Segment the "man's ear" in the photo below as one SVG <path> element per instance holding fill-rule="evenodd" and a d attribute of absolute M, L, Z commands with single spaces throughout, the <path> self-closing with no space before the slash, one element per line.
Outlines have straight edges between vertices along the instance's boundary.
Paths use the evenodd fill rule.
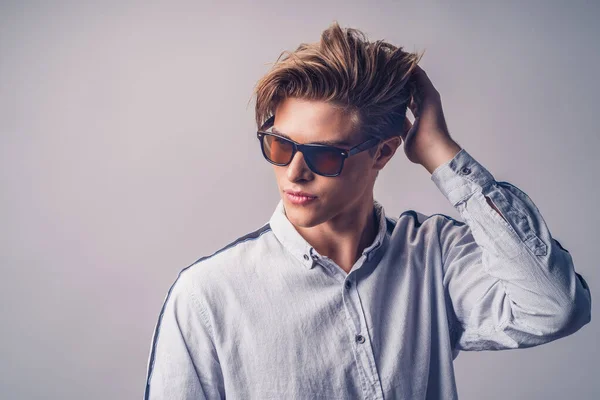
<path fill-rule="evenodd" d="M 401 136 L 392 136 L 381 143 L 378 150 L 376 160 L 378 160 L 384 157 L 392 157 L 402 142 Z M 381 151 L 385 149 L 385 154 Z"/>

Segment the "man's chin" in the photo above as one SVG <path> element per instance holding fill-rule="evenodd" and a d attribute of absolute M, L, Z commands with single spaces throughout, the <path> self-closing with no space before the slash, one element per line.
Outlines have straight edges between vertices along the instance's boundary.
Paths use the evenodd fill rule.
<path fill-rule="evenodd" d="M 304 228 L 308 228 L 313 227 L 320 224 L 320 216 L 316 209 L 312 209 L 302 208 L 299 209 L 292 206 L 290 207 L 286 207 L 286 215 L 288 219 L 293 225 Z"/>

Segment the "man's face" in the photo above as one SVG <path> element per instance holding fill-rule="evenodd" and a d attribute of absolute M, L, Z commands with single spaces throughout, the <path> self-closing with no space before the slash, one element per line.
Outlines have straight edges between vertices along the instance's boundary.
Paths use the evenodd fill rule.
<path fill-rule="evenodd" d="M 283 199 L 287 217 L 294 225 L 302 227 L 311 227 L 327 221 L 341 213 L 351 211 L 367 202 L 372 202 L 373 187 L 377 169 L 373 158 L 365 151 L 349 157 L 345 161 L 341 174 L 335 177 L 327 177 L 316 174 L 309 169 L 301 152 L 297 151 L 291 163 L 286 166 L 273 166 L 280 193 Z M 335 145 L 341 148 L 347 150 L 363 142 L 365 138 L 354 132 L 350 119 L 347 115 L 325 102 L 305 100 L 294 98 L 287 98 L 277 107 L 273 128 L 300 144 L 307 144 L 322 141 L 345 141 L 346 145 Z M 292 203 L 284 190 L 301 191 L 318 197 L 314 200 L 302 205 Z"/>

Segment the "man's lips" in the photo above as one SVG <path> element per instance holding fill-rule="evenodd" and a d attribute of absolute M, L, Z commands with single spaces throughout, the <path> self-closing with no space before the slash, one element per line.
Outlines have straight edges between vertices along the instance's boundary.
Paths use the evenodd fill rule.
<path fill-rule="evenodd" d="M 315 198 L 318 197 L 314 195 L 306 192 L 301 191 L 285 190 L 285 193 L 290 194 L 296 196 L 307 197 L 311 198 Z"/>

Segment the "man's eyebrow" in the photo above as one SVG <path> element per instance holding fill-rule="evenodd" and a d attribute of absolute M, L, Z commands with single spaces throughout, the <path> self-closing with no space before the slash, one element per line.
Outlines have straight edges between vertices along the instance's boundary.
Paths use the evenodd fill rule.
<path fill-rule="evenodd" d="M 326 140 L 324 141 L 319 141 L 311 142 L 311 144 L 318 144 L 334 146 L 350 146 L 351 144 L 344 140 L 340 141 L 336 141 Z M 271 131 L 275 133 L 290 140 L 292 140 L 288 135 L 278 130 L 274 127 L 273 128 L 272 126 Z"/>

